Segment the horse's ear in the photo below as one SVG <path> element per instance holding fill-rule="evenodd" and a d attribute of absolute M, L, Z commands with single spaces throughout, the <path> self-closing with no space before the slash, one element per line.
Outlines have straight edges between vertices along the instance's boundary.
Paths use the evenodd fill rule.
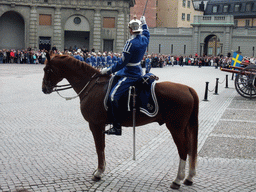
<path fill-rule="evenodd" d="M 49 64 L 50 61 L 50 55 L 48 51 L 46 53 L 46 57 L 48 61 Z"/>

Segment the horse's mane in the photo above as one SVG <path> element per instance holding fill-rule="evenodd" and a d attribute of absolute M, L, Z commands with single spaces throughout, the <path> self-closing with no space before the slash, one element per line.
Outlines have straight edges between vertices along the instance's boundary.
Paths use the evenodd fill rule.
<path fill-rule="evenodd" d="M 80 71 L 84 73 L 89 72 L 99 73 L 101 72 L 97 69 L 96 69 L 87 63 L 79 60 L 73 57 L 74 56 L 66 55 L 54 55 L 54 60 L 61 65 L 63 65 L 69 69 L 72 70 L 79 72 Z"/>

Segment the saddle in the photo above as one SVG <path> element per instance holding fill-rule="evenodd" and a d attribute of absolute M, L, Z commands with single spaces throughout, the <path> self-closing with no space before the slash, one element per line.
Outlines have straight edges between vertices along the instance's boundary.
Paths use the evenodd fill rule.
<path fill-rule="evenodd" d="M 158 80 L 158 77 L 151 73 L 148 73 L 138 79 L 134 86 L 131 86 L 127 92 L 122 96 L 119 102 L 120 111 L 124 111 L 124 113 L 129 112 L 131 112 L 133 108 L 133 89 L 132 87 L 135 87 L 135 91 L 136 97 L 135 103 L 136 111 L 140 111 L 140 112 L 145 114 L 150 117 L 153 117 L 157 115 L 159 110 L 157 99 L 155 93 L 155 80 Z M 104 101 L 104 106 L 105 108 L 108 112 L 108 117 L 112 117 L 111 111 L 108 111 L 108 110 L 110 106 L 109 96 L 110 92 L 119 80 L 120 76 L 112 76 L 109 82 L 107 92 Z"/>

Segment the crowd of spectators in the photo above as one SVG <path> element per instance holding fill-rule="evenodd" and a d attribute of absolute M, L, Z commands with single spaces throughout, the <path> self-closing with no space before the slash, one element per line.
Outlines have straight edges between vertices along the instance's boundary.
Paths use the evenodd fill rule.
<path fill-rule="evenodd" d="M 174 66 L 175 65 L 183 66 L 185 65 L 200 66 L 198 67 L 206 66 L 225 67 L 231 64 L 232 60 L 232 57 L 224 56 L 223 55 L 217 56 L 198 56 L 198 54 L 186 56 L 181 56 L 166 54 L 157 54 L 154 53 L 150 54 L 145 54 L 145 55 L 142 61 L 142 66 L 146 68 L 148 64 L 151 67 L 159 67 L 161 68 L 168 65 Z M 54 45 L 53 50 L 55 54 L 64 54 L 72 56 L 82 61 L 84 61 L 95 67 L 99 68 L 109 66 L 121 59 L 121 53 L 105 52 L 98 52 L 96 53 L 94 49 L 90 50 L 78 48 L 70 48 L 63 51 L 58 51 Z M 23 50 L 6 49 L 0 50 L 0 63 L 7 63 L 30 64 L 44 64 L 46 57 L 46 50 L 33 50 L 30 48 L 27 49 Z M 256 63 L 256 57 L 243 57 L 251 63 Z"/>

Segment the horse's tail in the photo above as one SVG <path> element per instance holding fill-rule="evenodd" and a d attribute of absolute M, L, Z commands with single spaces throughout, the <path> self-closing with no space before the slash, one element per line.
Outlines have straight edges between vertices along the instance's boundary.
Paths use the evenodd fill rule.
<path fill-rule="evenodd" d="M 195 169 L 197 160 L 198 139 L 198 127 L 199 121 L 198 123 L 199 105 L 199 98 L 195 90 L 191 88 L 190 87 L 190 91 L 194 99 L 194 104 L 193 108 L 192 113 L 189 120 L 189 130 L 190 134 L 189 143 L 190 148 L 189 152 L 190 158 L 190 165 L 192 169 Z"/>

